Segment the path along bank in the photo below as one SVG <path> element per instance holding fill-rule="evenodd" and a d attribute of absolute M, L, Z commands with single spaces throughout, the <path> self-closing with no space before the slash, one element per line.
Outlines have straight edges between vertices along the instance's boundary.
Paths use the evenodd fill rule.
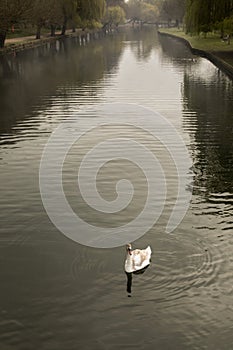
<path fill-rule="evenodd" d="M 67 31 L 65 35 L 61 35 L 57 34 L 55 36 L 51 36 L 47 35 L 41 36 L 41 39 L 35 39 L 35 36 L 22 37 L 11 39 L 6 39 L 6 43 L 5 47 L 0 49 L 0 56 L 2 56 L 10 54 L 14 55 L 19 52 L 22 51 L 46 45 L 51 45 L 56 44 L 56 41 L 60 40 L 64 40 L 68 38 L 77 38 L 81 42 L 87 42 L 91 39 L 97 39 L 101 35 L 107 34 L 102 30 L 92 30 L 88 31 L 88 30 L 83 31 L 82 29 L 78 29 L 74 32 L 71 30 Z"/>
<path fill-rule="evenodd" d="M 191 51 L 194 54 L 206 58 L 223 71 L 232 79 L 233 79 L 233 65 L 230 64 L 223 59 L 223 58 L 227 56 L 227 55 L 232 56 L 232 63 L 233 61 L 233 51 L 210 51 L 212 52 L 205 50 L 196 48 L 192 46 L 188 40 L 180 36 L 170 33 L 162 31 L 158 31 L 159 35 L 164 36 L 169 36 L 184 43 Z"/>

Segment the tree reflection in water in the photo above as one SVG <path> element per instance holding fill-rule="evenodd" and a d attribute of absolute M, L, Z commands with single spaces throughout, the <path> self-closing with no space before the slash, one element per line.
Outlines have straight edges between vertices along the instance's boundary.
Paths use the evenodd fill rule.
<path fill-rule="evenodd" d="M 27 114 L 31 115 L 39 113 L 33 106 L 40 103 L 42 99 L 45 106 L 52 103 L 52 99 L 46 99 L 46 96 L 61 94 L 69 94 L 69 88 L 67 82 L 69 82 L 69 86 L 75 86 L 92 85 L 93 95 L 96 94 L 99 88 L 98 84 L 91 84 L 94 82 L 103 79 L 105 73 L 110 71 L 117 66 L 122 52 L 123 42 L 122 37 L 124 34 L 118 33 L 112 41 L 111 36 L 98 37 L 97 35 L 83 39 L 77 38 L 61 40 L 34 49 L 19 53 L 15 56 L 10 56 L 0 57 L 0 103 L 1 109 L 0 132 L 10 132 L 12 127 L 16 122 L 24 119 Z M 84 89 L 80 89 L 80 96 L 84 93 Z"/>
<path fill-rule="evenodd" d="M 193 69 L 192 74 L 184 73 L 183 92 L 184 124 L 191 123 L 194 127 L 189 131 L 195 142 L 191 144 L 195 145 L 192 150 L 194 161 L 194 170 L 196 174 L 194 186 L 194 193 L 201 190 L 205 186 L 207 198 L 210 193 L 220 193 L 227 192 L 232 193 L 233 187 L 233 140 L 232 136 L 233 128 L 233 116 L 232 112 L 233 108 L 233 95 L 232 82 L 223 74 L 216 70 L 210 75 L 206 66 L 206 62 L 203 60 Z"/>

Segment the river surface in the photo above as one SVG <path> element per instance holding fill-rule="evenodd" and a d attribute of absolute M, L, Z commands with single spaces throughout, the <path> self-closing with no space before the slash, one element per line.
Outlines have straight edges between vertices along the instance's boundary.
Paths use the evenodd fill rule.
<path fill-rule="evenodd" d="M 52 350 L 155 349 L 162 350 L 209 349 L 228 350 L 233 349 L 233 173 L 233 83 L 208 60 L 194 56 L 180 43 L 173 39 L 159 38 L 154 30 L 145 28 L 141 31 L 137 29 L 89 41 L 69 40 L 22 53 L 0 61 L 0 185 L 1 189 L 0 204 L 0 350 Z M 133 277 L 132 298 L 127 297 L 124 269 L 125 248 L 99 249 L 84 246 L 69 239 L 52 224 L 42 204 L 39 186 L 39 168 L 43 149 L 51 134 L 60 123 L 72 118 L 77 122 L 89 106 L 114 102 L 138 104 L 158 112 L 173 124 L 185 142 L 192 162 L 190 185 L 193 189 L 192 201 L 182 222 L 171 234 L 165 233 L 168 216 L 166 208 L 154 226 L 142 237 L 134 243 L 133 247 L 143 248 L 150 244 L 153 252 L 151 265 L 143 275 Z M 140 198 L 145 199 L 146 185 L 138 180 L 134 165 L 128 164 L 114 168 L 114 163 L 106 169 L 107 173 L 102 190 L 106 200 L 111 200 L 112 185 L 107 180 L 127 176 L 135 180 L 134 186 L 139 185 L 136 202 L 118 216 L 107 214 L 99 216 L 79 202 L 75 181 L 77 156 L 85 152 L 87 144 L 71 151 L 64 166 L 64 186 L 67 198 L 84 219 L 99 227 L 119 226 L 138 214 Z M 168 193 L 167 202 L 174 201 L 173 189 Z M 166 171 L 169 177 L 170 166 L 165 159 Z M 135 131 L 127 129 L 127 134 L 133 137 Z M 99 115 L 91 115 L 88 122 Z"/>

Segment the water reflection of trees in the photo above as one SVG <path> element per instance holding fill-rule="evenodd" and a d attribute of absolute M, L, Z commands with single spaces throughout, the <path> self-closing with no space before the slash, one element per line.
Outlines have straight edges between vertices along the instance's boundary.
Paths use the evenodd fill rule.
<path fill-rule="evenodd" d="M 96 40 L 85 37 L 82 41 L 79 38 L 55 42 L 42 47 L 20 53 L 16 57 L 12 56 L 1 57 L 0 62 L 0 132 L 9 132 L 16 121 L 25 119 L 25 115 L 32 115 L 37 110 L 33 111 L 32 105 L 42 103 L 40 98 L 44 96 L 52 96 L 58 93 L 57 88 L 63 85 L 63 94 L 66 86 L 76 86 L 89 85 L 93 84 L 93 93 L 100 88 L 95 82 L 103 79 L 105 73 L 110 71 L 117 66 L 122 50 L 122 35 L 118 34 L 113 37 L 106 37 Z M 47 98 L 42 100 L 44 108 L 52 102 Z M 80 95 L 85 93 L 84 89 L 80 89 Z"/>
<path fill-rule="evenodd" d="M 196 56 L 194 56 L 189 48 L 184 45 L 184 43 L 174 38 L 163 35 L 159 35 L 159 42 L 161 46 L 162 50 L 163 59 L 171 61 L 175 66 L 186 65 L 190 65 L 190 63 L 195 62 L 196 62 Z"/>
<path fill-rule="evenodd" d="M 150 58 L 153 48 L 154 48 L 159 45 L 158 44 L 157 37 L 157 32 L 156 28 L 151 26 L 147 27 L 143 27 L 136 27 L 126 32 L 125 36 L 125 40 L 130 41 L 130 46 L 132 51 L 136 57 L 138 61 L 144 61 Z"/>
<path fill-rule="evenodd" d="M 162 48 L 162 59 L 164 63 L 167 60 L 172 63 L 174 67 L 178 68 L 183 75 L 182 93 L 183 101 L 184 127 L 189 133 L 192 139 L 191 143 L 195 175 L 194 192 L 206 191 L 207 197 L 209 193 L 228 192 L 232 192 L 233 168 L 233 139 L 232 135 L 233 131 L 233 91 L 232 87 L 233 83 L 213 65 L 207 60 L 193 56 L 190 50 L 181 42 L 172 38 L 164 36 L 159 36 L 159 40 Z"/>
<path fill-rule="evenodd" d="M 205 62 L 202 70 L 197 68 L 193 74 L 184 73 L 183 91 L 184 111 L 184 125 L 189 131 L 191 137 L 195 140 L 191 143 L 193 148 L 192 150 L 194 161 L 194 170 L 196 174 L 195 178 L 194 189 L 197 192 L 205 187 L 206 194 L 227 192 L 232 193 L 233 167 L 233 139 L 232 135 L 233 131 L 233 95 L 232 82 L 221 73 L 216 70 L 212 70 L 212 75 L 208 70 L 203 68 L 208 67 Z"/>

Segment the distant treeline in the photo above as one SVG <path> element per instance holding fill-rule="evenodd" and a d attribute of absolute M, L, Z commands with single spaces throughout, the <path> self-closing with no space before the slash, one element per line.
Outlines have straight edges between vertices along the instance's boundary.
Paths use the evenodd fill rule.
<path fill-rule="evenodd" d="M 218 30 L 221 32 L 221 36 L 228 34 L 229 37 L 233 32 L 233 0 L 130 0 L 127 2 L 128 10 L 128 18 L 145 22 L 167 23 L 168 26 L 172 25 L 179 26 L 182 24 L 187 33 L 205 33 Z"/>
<path fill-rule="evenodd" d="M 141 25 L 145 23 L 165 23 L 178 26 L 182 23 L 188 33 L 198 33 L 202 32 L 206 33 L 213 30 L 219 30 L 222 36 L 226 34 L 230 36 L 233 32 L 233 0 L 127 0 L 25 0 L 0 0 L 0 47 L 3 47 L 7 35 L 14 32 L 17 27 L 21 30 L 30 28 L 35 31 L 36 38 L 40 38 L 42 28 L 50 29 L 52 37 L 58 29 L 63 36 L 66 32 L 67 27 L 75 30 L 76 27 L 84 28 L 107 28 L 118 25 L 125 22 L 125 18 L 128 18 L 128 22 L 139 22 Z"/>

